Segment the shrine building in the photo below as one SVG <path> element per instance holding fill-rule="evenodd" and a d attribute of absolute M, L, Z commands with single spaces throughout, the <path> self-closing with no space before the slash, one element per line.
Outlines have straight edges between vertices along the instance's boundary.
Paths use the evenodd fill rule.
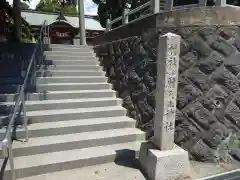
<path fill-rule="evenodd" d="M 64 15 L 60 13 L 50 13 L 42 12 L 31 10 L 22 10 L 21 13 L 22 18 L 30 25 L 30 28 L 33 35 L 36 39 L 39 35 L 40 29 L 44 20 L 46 20 L 49 27 L 50 38 L 50 42 L 53 44 L 74 44 L 78 45 L 80 44 L 79 33 L 79 20 L 78 16 L 66 15 Z M 92 39 L 96 36 L 100 35 L 100 34 L 105 32 L 105 28 L 102 27 L 96 16 L 89 16 L 85 15 L 86 41 L 88 45 L 91 45 Z"/>

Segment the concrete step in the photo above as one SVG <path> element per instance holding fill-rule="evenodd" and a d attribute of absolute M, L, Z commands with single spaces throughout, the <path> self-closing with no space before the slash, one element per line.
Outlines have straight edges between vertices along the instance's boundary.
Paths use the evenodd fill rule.
<path fill-rule="evenodd" d="M 48 83 L 50 84 L 39 84 L 35 87 L 28 88 L 29 91 L 32 92 L 41 92 L 56 91 L 60 91 L 77 90 L 91 90 L 108 89 L 112 89 L 112 85 L 107 83 L 50 83 L 52 84 Z"/>
<path fill-rule="evenodd" d="M 4 114 L 0 114 L 0 129 L 3 128 L 4 130 L 5 126 L 8 126 L 10 117 L 11 117 L 11 114 L 6 114 L 8 115 Z M 20 116 L 16 116 L 14 123 L 14 126 L 21 125 L 22 127 L 23 123 L 23 118 L 20 114 Z"/>
<path fill-rule="evenodd" d="M 45 59 L 48 60 L 97 60 L 97 58 L 92 55 L 87 55 L 89 56 L 85 55 L 86 56 L 81 55 L 81 56 L 69 54 L 60 54 L 62 55 L 54 54 L 47 54 L 46 56 L 45 54 Z"/>
<path fill-rule="evenodd" d="M 137 180 L 146 180 L 146 179 L 141 172 L 137 163 L 134 162 L 134 160 L 130 160 L 129 162 L 125 163 L 119 162 L 119 165 L 115 163 L 108 163 L 100 165 L 93 166 L 75 169 L 58 172 L 50 173 L 42 175 L 35 176 L 18 179 L 21 180 L 56 180 L 79 180 L 79 177 L 84 177 L 84 180 Z"/>
<path fill-rule="evenodd" d="M 39 77 L 37 78 L 37 82 L 38 84 L 55 83 L 100 83 L 107 82 L 108 80 L 108 78 L 104 76 L 55 76 L 53 77 Z"/>
<path fill-rule="evenodd" d="M 49 65 L 97 65 L 95 66 L 99 65 L 99 61 L 94 59 L 95 60 L 45 60 L 44 64 Z"/>
<path fill-rule="evenodd" d="M 61 76 L 105 76 L 105 72 L 101 71 L 92 71 L 80 70 L 82 71 L 78 70 L 47 70 L 43 71 L 40 71 L 36 72 L 36 76 L 40 77 L 44 77 Z"/>
<path fill-rule="evenodd" d="M 94 55 L 93 51 L 65 51 L 59 50 L 55 50 L 53 51 L 45 51 L 44 54 L 46 56 L 50 55 L 51 57 L 51 55 L 56 56 L 54 55 L 58 56 L 56 55 L 60 56 L 62 55 L 65 56 L 93 56 L 94 58 L 95 54 Z"/>
<path fill-rule="evenodd" d="M 43 70 L 80 70 L 89 71 L 87 70 L 92 71 L 102 71 L 102 67 L 97 65 L 45 65 L 40 68 Z"/>
<path fill-rule="evenodd" d="M 86 47 L 76 47 L 78 46 L 73 47 L 69 47 L 57 46 L 52 46 L 54 47 L 50 47 L 46 50 L 51 51 L 55 51 L 70 52 L 92 52 L 92 53 L 94 52 L 92 48 Z"/>
<path fill-rule="evenodd" d="M 136 123 L 136 121 L 132 119 L 125 116 L 120 116 L 118 117 L 109 117 L 90 119 L 84 119 L 74 120 L 51 122 L 37 123 L 31 124 L 28 126 L 29 132 L 29 137 L 31 138 L 38 137 L 51 136 L 67 134 L 71 134 L 85 132 L 97 131 L 114 129 L 127 128 L 134 128 Z M 25 138 L 25 131 L 23 127 L 22 126 L 18 126 L 17 125 L 16 130 L 13 134 L 14 139 L 21 139 Z M 0 130 L 0 139 L 2 140 L 6 131 L 6 127 L 2 127 Z"/>
<path fill-rule="evenodd" d="M 16 173 L 17 178 L 21 178 L 26 177 L 43 174 L 60 171 L 73 169 L 111 162 L 116 161 L 120 161 L 124 159 L 133 159 L 136 157 L 139 150 L 142 142 L 138 141 L 139 142 L 135 142 L 119 144 L 109 145 L 94 147 L 79 149 L 49 153 L 33 155 L 29 156 L 15 157 L 14 161 Z M 10 180 L 10 171 L 9 164 L 7 164 L 4 176 L 4 180 Z"/>
<path fill-rule="evenodd" d="M 103 98 L 79 99 L 69 99 L 53 100 L 33 101 L 26 101 L 26 110 L 29 111 L 49 110 L 64 109 L 83 108 L 96 107 L 113 106 L 117 106 L 122 104 L 122 100 L 114 97 L 109 97 L 111 98 Z M 8 115 L 11 109 L 13 110 L 15 103 L 16 102 L 2 102 L 4 103 L 0 103 L 0 114 L 4 114 Z"/>
<path fill-rule="evenodd" d="M 120 129 L 115 129 L 98 131 L 86 132 L 71 134 L 67 134 L 52 136 L 38 137 L 29 139 L 29 142 L 14 141 L 13 145 L 13 149 L 14 157 L 26 156 L 47 153 L 54 152 L 71 150 L 76 149 L 80 149 L 99 146 L 109 145 L 121 143 L 134 142 L 138 140 L 145 140 L 145 133 L 136 128 L 124 128 Z"/>
<path fill-rule="evenodd" d="M 26 98 L 26 99 L 30 101 L 47 100 L 69 99 L 73 99 L 88 98 L 99 98 L 112 97 L 116 97 L 116 93 L 114 90 L 108 89 L 103 89 L 101 90 L 84 90 L 66 91 L 49 91 L 46 93 L 27 93 Z M 6 102 L 15 101 L 16 97 L 17 99 L 18 94 L 0 94 L 0 102 Z"/>
<path fill-rule="evenodd" d="M 94 52 L 93 49 L 85 46 L 86 47 L 72 46 L 70 47 L 66 46 L 51 46 L 47 49 L 50 51 L 55 51 L 70 52 Z"/>
<path fill-rule="evenodd" d="M 105 107 L 99 107 L 83 108 L 71 109 L 53 110 L 49 110 L 31 111 L 27 112 L 28 124 L 37 123 L 48 122 L 52 122 L 68 120 L 86 119 L 90 119 L 108 117 L 112 117 L 125 116 L 126 114 L 126 109 L 120 106 L 107 106 Z M 0 126 L 7 126 L 9 122 L 10 115 L 1 115 L 0 118 Z M 23 123 L 23 117 L 21 116 L 17 116 L 14 123 L 16 125 L 22 125 Z"/>
<path fill-rule="evenodd" d="M 36 101 L 27 101 L 26 103 L 27 111 L 45 110 L 64 109 L 83 108 L 99 107 L 110 106 L 117 106 L 122 104 L 122 100 L 117 98 L 113 98 L 115 97 L 111 98 L 100 98 L 82 99 L 74 99 L 54 100 Z"/>
<path fill-rule="evenodd" d="M 26 89 L 27 92 L 33 92 L 31 93 L 37 92 L 35 93 L 43 92 L 47 93 L 49 91 L 59 91 L 78 90 L 88 90 L 111 89 L 112 87 L 112 85 L 105 82 L 101 83 L 60 83 L 38 84 L 35 86 L 28 86 Z M 0 86 L 0 92 L 1 94 L 10 93 L 16 93 L 20 91 L 21 85 L 4 85 Z"/>
<path fill-rule="evenodd" d="M 110 106 L 108 107 L 98 107 L 86 108 L 70 109 L 54 110 L 34 111 L 27 112 L 28 122 L 30 124 L 34 123 L 47 122 L 52 122 L 68 120 L 81 119 L 90 119 L 108 117 L 113 117 L 122 116 L 126 115 L 126 109 L 120 106 Z"/>
<path fill-rule="evenodd" d="M 92 166 L 81 168 L 74 169 L 51 173 L 34 176 L 18 179 L 19 180 L 79 180 L 79 177 L 84 177 L 84 180 L 146 180 L 146 179 L 141 172 L 137 160 L 130 160 L 126 162 L 107 163 L 99 165 Z"/>
<path fill-rule="evenodd" d="M 79 49 L 86 49 L 90 50 L 93 48 L 91 46 L 85 45 L 73 45 L 59 44 L 51 44 L 50 43 L 49 48 L 55 48 L 70 49 L 76 48 Z"/>

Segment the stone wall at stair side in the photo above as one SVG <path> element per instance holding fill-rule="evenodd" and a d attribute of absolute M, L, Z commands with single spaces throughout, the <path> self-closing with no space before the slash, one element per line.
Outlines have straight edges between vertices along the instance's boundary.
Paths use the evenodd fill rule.
<path fill-rule="evenodd" d="M 240 128 L 240 30 L 239 26 L 183 26 L 178 28 L 172 27 L 159 29 L 153 28 L 148 30 L 140 36 L 132 37 L 108 44 L 97 46 L 95 49 L 108 76 L 115 89 L 123 100 L 123 105 L 128 111 L 128 115 L 137 120 L 137 126 L 146 131 L 150 138 L 153 134 L 153 121 L 155 110 L 155 105 L 156 67 L 156 51 L 157 41 L 159 34 L 164 34 L 168 32 L 176 33 L 182 37 L 178 87 L 177 108 L 175 136 L 175 142 L 188 151 L 192 159 L 204 161 L 212 161 L 216 160 L 215 150 L 223 140 L 228 136 L 229 132 L 239 132 Z"/>
<path fill-rule="evenodd" d="M 21 76 L 22 71 L 26 70 L 30 61 L 31 57 L 36 46 L 36 44 L 32 43 L 0 43 L 0 78 L 11 77 L 21 77 L 22 75 Z"/>

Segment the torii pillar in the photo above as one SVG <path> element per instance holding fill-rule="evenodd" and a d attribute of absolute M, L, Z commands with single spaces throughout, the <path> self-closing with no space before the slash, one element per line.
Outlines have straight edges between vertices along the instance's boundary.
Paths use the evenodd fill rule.
<path fill-rule="evenodd" d="M 86 39 L 85 24 L 84 9 L 84 0 L 78 0 L 78 4 L 79 20 L 79 27 L 80 41 L 80 45 L 86 45 Z"/>

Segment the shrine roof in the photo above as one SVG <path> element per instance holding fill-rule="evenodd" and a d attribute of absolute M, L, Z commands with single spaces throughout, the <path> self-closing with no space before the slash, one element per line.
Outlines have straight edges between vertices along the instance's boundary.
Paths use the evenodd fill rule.
<path fill-rule="evenodd" d="M 60 16 L 59 15 L 58 13 L 48 13 L 30 10 L 22 10 L 21 14 L 22 18 L 26 20 L 30 25 L 41 26 L 45 19 L 48 22 L 46 23 L 51 24 L 55 22 L 59 20 L 56 19 Z M 103 31 L 106 29 L 101 26 L 99 21 L 90 16 L 85 16 L 85 29 L 88 30 L 94 30 Z M 79 21 L 78 16 L 64 15 L 65 18 L 70 25 L 76 28 L 80 27 L 79 26 Z"/>

